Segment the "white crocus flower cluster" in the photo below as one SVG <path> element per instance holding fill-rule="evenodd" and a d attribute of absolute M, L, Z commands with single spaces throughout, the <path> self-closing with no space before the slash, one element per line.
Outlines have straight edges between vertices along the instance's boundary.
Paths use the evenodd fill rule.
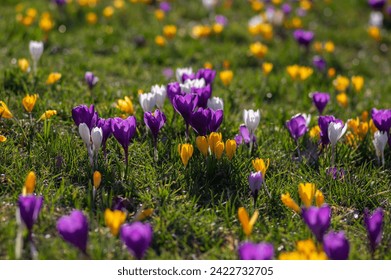
<path fill-rule="evenodd" d="M 147 93 L 143 93 L 139 94 L 139 101 L 142 108 L 144 112 L 152 112 L 154 107 L 157 106 L 161 111 L 163 108 L 165 99 L 166 99 L 167 92 L 166 91 L 166 87 L 162 85 L 155 85 L 151 87 L 151 92 Z"/>
<path fill-rule="evenodd" d="M 86 146 L 91 166 L 94 167 L 94 163 L 97 164 L 98 152 L 100 148 L 102 143 L 103 133 L 101 128 L 95 127 L 90 131 L 89 127 L 84 123 L 79 124 L 79 133 L 82 139 Z"/>

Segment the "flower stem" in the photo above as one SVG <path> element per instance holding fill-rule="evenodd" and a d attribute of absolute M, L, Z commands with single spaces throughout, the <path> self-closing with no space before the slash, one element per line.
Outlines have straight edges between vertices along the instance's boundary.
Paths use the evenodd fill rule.
<path fill-rule="evenodd" d="M 299 160 L 301 159 L 301 154 L 299 144 L 297 138 L 295 141 L 297 147 L 297 151 Z"/>
<path fill-rule="evenodd" d="M 156 163 L 158 160 L 158 154 L 157 143 L 157 139 L 154 139 L 154 159 Z"/>
<path fill-rule="evenodd" d="M 335 158 L 336 154 L 335 156 L 336 152 L 335 149 L 335 145 L 332 145 L 331 148 L 331 167 L 334 167 L 335 165 Z"/>

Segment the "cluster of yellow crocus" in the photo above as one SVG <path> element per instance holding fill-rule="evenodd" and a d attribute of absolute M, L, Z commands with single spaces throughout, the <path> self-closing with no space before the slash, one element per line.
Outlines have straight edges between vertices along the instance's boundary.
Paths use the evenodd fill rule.
<path fill-rule="evenodd" d="M 284 27 L 287 29 L 297 29 L 302 28 L 303 24 L 301 18 L 297 17 L 293 17 L 293 18 L 284 22 Z"/>
<path fill-rule="evenodd" d="M 117 106 L 116 106 L 119 110 L 128 115 L 133 115 L 134 113 L 134 109 L 133 104 L 130 98 L 126 96 L 125 95 L 124 99 L 118 99 L 117 102 Z"/>
<path fill-rule="evenodd" d="M 165 25 L 163 28 L 163 33 L 164 37 L 166 37 L 168 39 L 173 39 L 176 35 L 177 31 L 177 27 L 174 25 Z"/>
<path fill-rule="evenodd" d="M 234 75 L 232 70 L 227 70 L 229 69 L 225 70 L 224 70 L 219 73 L 220 80 L 221 80 L 224 86 L 228 86 L 232 82 Z"/>
<path fill-rule="evenodd" d="M 299 196 L 302 202 L 306 208 L 310 207 L 312 204 L 315 197 L 315 202 L 317 207 L 319 207 L 323 205 L 324 201 L 324 197 L 323 193 L 319 190 L 316 189 L 315 184 L 311 183 L 300 183 L 298 188 Z M 301 209 L 297 203 L 292 199 L 289 193 L 286 193 L 281 195 L 281 199 L 284 205 L 298 213 L 301 213 Z"/>
<path fill-rule="evenodd" d="M 192 37 L 196 38 L 196 39 L 200 38 L 204 38 L 209 37 L 212 32 L 212 28 L 208 25 L 196 25 L 192 28 L 191 33 Z"/>
<path fill-rule="evenodd" d="M 303 81 L 307 79 L 313 74 L 313 70 L 311 67 L 295 65 L 291 65 L 286 67 L 286 71 L 293 81 Z"/>
<path fill-rule="evenodd" d="M 254 36 L 259 35 L 260 35 L 266 40 L 271 40 L 273 37 L 273 27 L 271 24 L 267 23 L 259 23 L 261 24 L 253 25 L 248 27 L 249 33 Z"/>
<path fill-rule="evenodd" d="M 359 142 L 363 141 L 366 137 L 369 131 L 371 131 L 373 135 L 377 130 L 372 120 L 372 119 L 368 121 L 368 112 L 364 111 L 362 114 L 361 121 L 359 117 L 358 117 L 354 119 L 350 119 L 347 123 L 349 131 L 346 135 L 347 143 L 351 146 L 356 146 L 358 142 Z"/>
<path fill-rule="evenodd" d="M 243 231 L 248 238 L 251 234 L 253 229 L 253 227 L 259 215 L 259 211 L 257 210 L 255 210 L 255 211 L 250 219 L 249 215 L 247 211 L 244 207 L 240 207 L 238 210 L 238 215 L 239 221 L 243 229 Z"/>
<path fill-rule="evenodd" d="M 296 247 L 296 251 L 288 252 L 283 252 L 279 255 L 279 259 L 282 260 L 327 260 L 327 256 L 323 250 L 322 249 L 318 249 L 312 239 L 307 239 L 309 240 L 304 240 L 298 241 Z"/>
<path fill-rule="evenodd" d="M 10 111 L 6 104 L 2 101 L 0 101 L 0 118 L 4 118 L 9 119 L 13 118 L 13 114 Z"/>
<path fill-rule="evenodd" d="M 314 41 L 313 47 L 316 52 L 320 53 L 324 52 L 329 53 L 333 53 L 335 50 L 335 46 L 333 42 L 331 41 L 322 42 L 316 41 L 315 43 Z"/>
<path fill-rule="evenodd" d="M 252 161 L 253 168 L 258 172 L 261 172 L 263 176 L 264 178 L 270 163 L 270 160 L 268 159 L 266 159 L 266 161 L 260 158 L 257 158 L 253 160 Z"/>
<path fill-rule="evenodd" d="M 28 113 L 31 113 L 35 105 L 38 98 L 38 94 L 33 94 L 31 95 L 27 94 L 22 100 L 22 104 L 25 109 Z"/>
<path fill-rule="evenodd" d="M 265 45 L 259 42 L 257 42 L 250 45 L 250 51 L 252 55 L 260 59 L 263 59 L 265 55 L 266 55 L 268 51 L 268 47 Z"/>
<path fill-rule="evenodd" d="M 22 24 L 27 27 L 32 25 L 35 21 L 37 17 L 38 13 L 36 9 L 34 8 L 28 8 L 25 12 L 25 14 L 21 13 L 23 9 L 23 5 L 22 4 L 18 4 L 16 7 L 16 10 L 18 13 L 16 17 L 16 20 Z"/>
<path fill-rule="evenodd" d="M 22 194 L 25 195 L 33 194 L 35 189 L 36 183 L 36 174 L 32 171 L 30 171 L 26 177 L 25 183 L 22 192 Z"/>
<path fill-rule="evenodd" d="M 186 167 L 189 161 L 193 154 L 193 151 L 194 149 L 192 144 L 185 143 L 187 144 L 179 144 L 178 147 L 178 152 L 181 158 L 182 162 L 184 165 Z"/>
<path fill-rule="evenodd" d="M 209 153 L 215 156 L 218 161 L 222 157 L 225 147 L 227 159 L 231 160 L 236 152 L 237 145 L 235 140 L 229 139 L 224 143 L 222 139 L 222 133 L 212 132 L 208 137 L 204 136 L 198 136 L 196 139 L 196 145 L 200 152 L 206 157 Z"/>
<path fill-rule="evenodd" d="M 45 111 L 40 117 L 39 120 L 45 120 L 49 119 L 53 116 L 57 114 L 57 111 L 55 110 L 49 110 Z"/>
<path fill-rule="evenodd" d="M 56 72 L 51 72 L 53 73 L 50 73 L 46 81 L 47 86 L 48 85 L 51 85 L 55 83 L 60 80 L 62 75 L 60 73 Z"/>

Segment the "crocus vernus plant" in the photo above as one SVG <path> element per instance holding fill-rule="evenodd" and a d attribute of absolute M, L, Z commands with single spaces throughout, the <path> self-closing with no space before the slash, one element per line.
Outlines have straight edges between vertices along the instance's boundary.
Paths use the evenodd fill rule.
<path fill-rule="evenodd" d="M 374 253 L 382 238 L 383 228 L 383 224 L 384 212 L 382 208 L 378 208 L 371 214 L 368 209 L 365 209 L 364 216 L 364 222 L 367 233 L 368 238 L 371 252 L 372 254 L 372 258 L 374 257 Z"/>
<path fill-rule="evenodd" d="M 385 149 L 388 139 L 387 132 L 376 131 L 374 135 L 373 144 L 375 148 L 376 152 L 376 155 L 379 163 L 379 165 L 381 160 L 383 167 L 385 164 L 384 149 Z"/>
<path fill-rule="evenodd" d="M 302 216 L 304 221 L 313 233 L 319 242 L 322 242 L 324 234 L 325 234 L 328 229 L 330 225 L 331 217 L 331 210 L 330 206 L 326 205 L 325 205 L 321 207 L 316 207 L 302 208 Z"/>
<path fill-rule="evenodd" d="M 299 159 L 300 157 L 300 150 L 298 140 L 301 137 L 307 132 L 309 120 L 305 114 L 300 114 L 293 116 L 291 119 L 286 122 L 286 128 L 287 128 L 297 147 Z"/>
<path fill-rule="evenodd" d="M 85 82 L 86 82 L 88 87 L 91 92 L 92 90 L 98 82 L 99 80 L 99 78 L 95 76 L 92 72 L 88 71 L 85 74 L 84 79 L 85 77 Z"/>
<path fill-rule="evenodd" d="M 298 29 L 294 31 L 293 35 L 298 44 L 303 46 L 308 49 L 309 45 L 310 45 L 314 38 L 314 33 L 310 31 L 307 31 L 302 29 Z"/>
<path fill-rule="evenodd" d="M 341 121 L 337 122 L 331 122 L 329 123 L 328 128 L 328 136 L 331 146 L 332 150 L 331 161 L 331 166 L 334 167 L 336 150 L 335 150 L 337 142 L 340 140 L 345 133 L 347 129 L 347 125 L 345 122 L 344 126 Z"/>
<path fill-rule="evenodd" d="M 274 256 L 274 248 L 272 244 L 264 242 L 259 243 L 245 242 L 240 245 L 238 250 L 239 258 L 242 260 L 272 260 Z"/>
<path fill-rule="evenodd" d="M 313 103 L 317 109 L 320 115 L 321 115 L 323 111 L 330 99 L 330 95 L 328 93 L 316 92 L 312 94 L 312 97 Z"/>
<path fill-rule="evenodd" d="M 156 162 L 158 159 L 158 155 L 157 144 L 158 134 L 164 125 L 166 121 L 166 117 L 164 113 L 157 109 L 156 109 L 154 113 L 149 112 L 145 112 L 144 115 L 144 121 L 147 126 L 150 130 L 152 134 L 153 138 L 154 152 L 154 158 Z"/>
<path fill-rule="evenodd" d="M 330 260 L 347 260 L 349 256 L 350 246 L 348 241 L 345 236 L 344 232 L 340 231 L 342 232 L 330 232 L 326 235 L 324 236 L 323 241 L 323 247 L 325 252 Z"/>
<path fill-rule="evenodd" d="M 120 237 L 122 241 L 126 246 L 130 252 L 134 255 L 134 257 L 138 259 L 142 259 L 151 244 L 153 235 L 153 231 L 151 225 L 147 223 L 144 224 L 140 222 L 135 222 L 131 224 L 127 224 L 123 225 L 120 229 Z"/>
<path fill-rule="evenodd" d="M 35 75 L 37 71 L 38 60 L 39 62 L 40 58 L 42 55 L 44 48 L 43 42 L 31 41 L 30 40 L 29 47 L 30 55 L 31 55 L 33 62 L 33 70 Z"/>

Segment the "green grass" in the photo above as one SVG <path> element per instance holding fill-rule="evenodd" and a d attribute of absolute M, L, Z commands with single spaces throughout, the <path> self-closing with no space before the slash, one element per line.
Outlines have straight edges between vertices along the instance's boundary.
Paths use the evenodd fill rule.
<path fill-rule="evenodd" d="M 219 7 L 217 12 L 227 16 L 230 23 L 220 36 L 196 40 L 189 36 L 192 24 L 206 22 L 208 15 L 198 1 L 179 0 L 172 3 L 173 11 L 164 19 L 164 24 L 177 24 L 178 36 L 163 49 L 155 45 L 154 37 L 161 34 L 163 24 L 154 19 L 154 7 L 126 2 L 125 10 L 117 10 L 113 18 L 105 21 L 100 12 L 112 1 L 103 1 L 94 9 L 77 10 L 74 4 L 63 15 L 45 1 L 24 1 L 25 7 L 35 7 L 39 12 L 50 11 L 53 15 L 56 27 L 49 35 L 36 80 L 29 74 L 22 74 L 15 63 L 21 57 L 29 58 L 28 44 L 31 39 L 41 40 L 43 36 L 36 22 L 31 28 L 16 22 L 15 1 L 3 1 L 0 17 L 0 69 L 1 79 L 0 100 L 4 100 L 20 124 L 10 120 L 0 119 L 0 134 L 7 136 L 7 141 L 0 144 L 0 259 L 15 259 L 14 242 L 17 228 L 15 217 L 16 202 L 30 169 L 37 173 L 36 193 L 44 195 L 44 205 L 33 233 L 40 259 L 79 259 L 77 251 L 61 239 L 55 228 L 56 220 L 75 208 L 83 210 L 88 217 L 90 227 L 88 251 L 93 259 L 127 259 L 131 257 L 118 238 L 113 238 L 104 223 L 103 210 L 111 206 L 112 197 L 120 196 L 129 199 L 129 217 L 142 207 L 152 207 L 156 212 L 146 220 L 152 224 L 154 231 L 153 243 L 147 254 L 146 259 L 237 259 L 237 245 L 245 239 L 237 217 L 237 209 L 243 205 L 252 213 L 254 208 L 247 179 L 252 168 L 251 160 L 258 157 L 271 159 L 265 180 L 272 195 L 271 200 L 262 189 L 256 207 L 261 212 L 250 240 L 271 242 L 276 250 L 276 258 L 280 252 L 293 250 L 297 241 L 313 237 L 300 217 L 281 204 L 280 194 L 288 192 L 299 202 L 297 187 L 302 181 L 315 183 L 333 209 L 331 230 L 344 230 L 351 244 L 350 259 L 370 259 L 362 217 L 364 208 L 374 209 L 381 206 L 385 211 L 384 237 L 374 257 L 381 259 L 391 259 L 390 193 L 391 179 L 391 150 L 386 147 L 386 167 L 378 167 L 370 138 L 354 149 L 343 143 L 338 144 L 338 165 L 347 171 L 344 180 L 332 180 L 325 172 L 330 163 L 330 150 L 326 149 L 316 161 L 295 162 L 295 146 L 283 125 L 295 113 L 304 112 L 313 114 L 311 127 L 316 124 L 316 111 L 308 97 L 311 91 L 329 91 L 333 97 L 325 112 L 344 120 L 358 116 L 365 110 L 391 107 L 390 52 L 391 42 L 390 29 L 384 31 L 382 43 L 378 45 L 366 32 L 369 9 L 363 1 L 334 1 L 328 6 L 320 0 L 303 20 L 304 27 L 316 31 L 316 40 L 335 42 L 336 52 L 326 56 L 329 66 L 337 68 L 337 73 L 349 76 L 362 74 L 365 78 L 365 88 L 345 110 L 337 105 L 331 79 L 316 72 L 297 89 L 286 73 L 285 67 L 296 63 L 310 66 L 314 52 L 305 57 L 291 37 L 291 30 L 285 31 L 286 39 L 277 36 L 267 44 L 270 49 L 265 59 L 275 65 L 268 79 L 263 79 L 259 63 L 249 55 L 249 46 L 254 40 L 247 31 L 247 21 L 254 13 L 246 1 L 235 1 L 233 9 Z M 148 91 L 153 84 L 166 84 L 162 69 L 192 66 L 196 71 L 208 60 L 219 73 L 224 60 L 230 61 L 234 76 L 233 83 L 226 88 L 216 76 L 212 95 L 224 98 L 225 114 L 221 130 L 224 140 L 234 137 L 242 120 L 242 109 L 261 109 L 261 121 L 256 133 L 258 139 L 256 148 L 250 156 L 246 147 L 239 148 L 233 160 L 206 161 L 196 149 L 187 168 L 183 166 L 177 152 L 178 143 L 184 143 L 184 123 L 178 115 L 172 123 L 173 109 L 167 100 L 164 109 L 168 120 L 159 137 L 159 161 L 154 163 L 151 136 L 145 134 L 142 110 L 138 103 L 137 89 Z M 71 109 L 78 104 L 92 104 L 93 98 L 88 94 L 83 78 L 86 70 L 92 70 L 101 79 L 94 90 L 94 103 L 101 118 L 121 115 L 114 102 L 119 98 L 133 96 L 139 132 L 130 146 L 128 179 L 123 180 L 124 167 L 122 149 L 113 138 L 109 138 L 107 162 L 100 153 L 98 168 L 103 177 L 94 212 L 91 205 L 92 173 L 85 148 L 71 117 Z M 26 93 L 39 93 L 39 98 L 33 112 L 35 120 L 47 109 L 55 109 L 59 113 L 52 118 L 49 139 L 44 139 L 42 121 L 32 127 L 20 101 Z M 85 23 L 85 11 L 97 11 L 100 22 L 92 27 Z M 60 82 L 52 86 L 45 85 L 47 75 L 54 71 L 62 73 Z M 300 141 L 301 150 L 308 153 L 313 146 L 307 136 Z M 141 36 L 146 40 L 143 46 L 136 46 L 135 38 Z M 66 25 L 66 33 L 58 32 L 59 25 Z M 32 136 L 26 139 L 23 135 L 31 130 Z M 195 135 L 192 131 L 190 142 L 195 144 Z M 30 258 L 27 249 L 23 258 Z M 348 93 L 351 101 L 354 93 Z"/>

